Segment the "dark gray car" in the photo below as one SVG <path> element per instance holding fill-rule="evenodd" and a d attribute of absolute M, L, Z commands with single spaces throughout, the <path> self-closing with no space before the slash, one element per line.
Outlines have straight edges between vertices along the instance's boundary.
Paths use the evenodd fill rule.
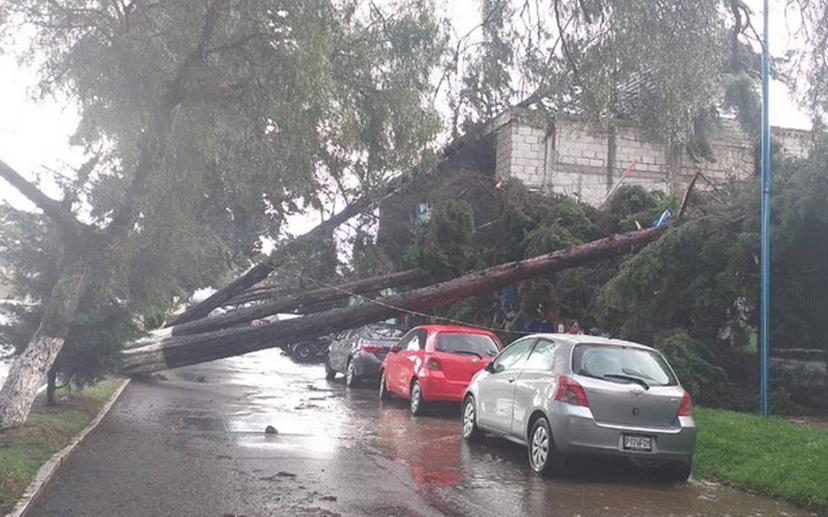
<path fill-rule="evenodd" d="M 338 335 L 331 343 L 328 353 L 328 358 L 325 364 L 327 380 L 333 380 L 337 373 L 345 373 L 346 385 L 350 387 L 365 380 L 375 380 L 379 378 L 380 367 L 391 346 L 398 342 L 405 332 L 404 328 L 390 324 L 376 323 L 357 328 L 344 331 Z"/>

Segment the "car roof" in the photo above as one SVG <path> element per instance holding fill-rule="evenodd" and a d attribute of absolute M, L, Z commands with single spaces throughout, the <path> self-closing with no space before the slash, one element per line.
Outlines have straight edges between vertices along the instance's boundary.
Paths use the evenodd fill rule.
<path fill-rule="evenodd" d="M 648 350 L 654 350 L 652 347 L 638 343 L 619 339 L 607 338 L 599 336 L 594 336 L 581 334 L 538 333 L 526 337 L 539 337 L 551 339 L 555 341 L 563 341 L 573 345 L 585 343 L 590 344 L 616 346 L 638 348 Z"/>
<path fill-rule="evenodd" d="M 427 324 L 429 325 L 421 325 L 414 328 L 421 329 L 431 332 L 461 332 L 478 334 L 489 335 L 495 335 L 490 331 L 478 328 L 455 325 Z"/>

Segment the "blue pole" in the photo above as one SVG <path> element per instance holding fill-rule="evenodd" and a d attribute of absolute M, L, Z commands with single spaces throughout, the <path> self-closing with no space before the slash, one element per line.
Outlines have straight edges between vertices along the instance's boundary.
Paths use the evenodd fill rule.
<path fill-rule="evenodd" d="M 771 180 L 770 161 L 769 87 L 769 0 L 764 0 L 763 27 L 762 80 L 761 158 L 761 227 L 760 286 L 760 344 L 759 349 L 760 371 L 760 412 L 762 416 L 767 417 L 769 413 L 769 379 L 768 370 L 770 342 L 770 242 L 770 184 Z"/>

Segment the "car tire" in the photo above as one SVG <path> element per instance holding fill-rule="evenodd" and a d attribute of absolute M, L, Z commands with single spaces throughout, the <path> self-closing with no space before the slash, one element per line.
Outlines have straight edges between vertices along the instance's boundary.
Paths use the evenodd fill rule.
<path fill-rule="evenodd" d="M 565 469 L 565 456 L 557 450 L 554 443 L 549 422 L 545 417 L 540 416 L 533 424 L 528 437 L 528 453 L 530 466 L 535 473 L 546 476 L 559 476 L 563 474 Z"/>
<path fill-rule="evenodd" d="M 425 402 L 422 395 L 422 390 L 419 382 L 416 378 L 412 383 L 409 395 L 409 401 L 410 411 L 413 416 L 419 416 L 423 414 L 424 410 Z"/>
<path fill-rule="evenodd" d="M 294 359 L 300 362 L 308 362 L 312 360 L 315 356 L 315 349 L 313 345 L 308 343 L 304 343 L 296 346 L 294 350 L 293 355 Z"/>
<path fill-rule="evenodd" d="M 350 357 L 346 366 L 346 370 L 345 379 L 347 388 L 351 388 L 355 387 L 359 384 L 360 380 L 359 376 L 356 374 L 355 367 L 353 360 Z"/>
<path fill-rule="evenodd" d="M 692 464 L 684 462 L 672 462 L 662 467 L 662 471 L 663 475 L 667 480 L 675 482 L 686 482 L 690 477 L 692 469 Z"/>
<path fill-rule="evenodd" d="M 330 363 L 330 357 L 328 357 L 325 361 L 325 376 L 326 380 L 331 381 L 335 379 L 336 375 L 337 372 L 333 369 Z"/>
<path fill-rule="evenodd" d="M 379 399 L 385 401 L 390 400 L 391 396 L 389 390 L 388 392 L 385 372 L 384 368 L 381 372 L 379 384 Z"/>
<path fill-rule="evenodd" d="M 472 395 L 468 395 L 464 401 L 461 420 L 461 426 L 463 438 L 467 441 L 474 442 L 479 441 L 483 436 L 483 431 L 478 427 L 476 419 L 476 410 L 474 398 Z"/>

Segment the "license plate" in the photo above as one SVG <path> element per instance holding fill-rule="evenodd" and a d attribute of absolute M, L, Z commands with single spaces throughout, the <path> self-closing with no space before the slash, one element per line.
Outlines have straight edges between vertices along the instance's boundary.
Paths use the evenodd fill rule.
<path fill-rule="evenodd" d="M 645 451 L 652 451 L 652 437 L 647 436 L 629 435 L 623 435 L 623 448 L 628 450 Z"/>

